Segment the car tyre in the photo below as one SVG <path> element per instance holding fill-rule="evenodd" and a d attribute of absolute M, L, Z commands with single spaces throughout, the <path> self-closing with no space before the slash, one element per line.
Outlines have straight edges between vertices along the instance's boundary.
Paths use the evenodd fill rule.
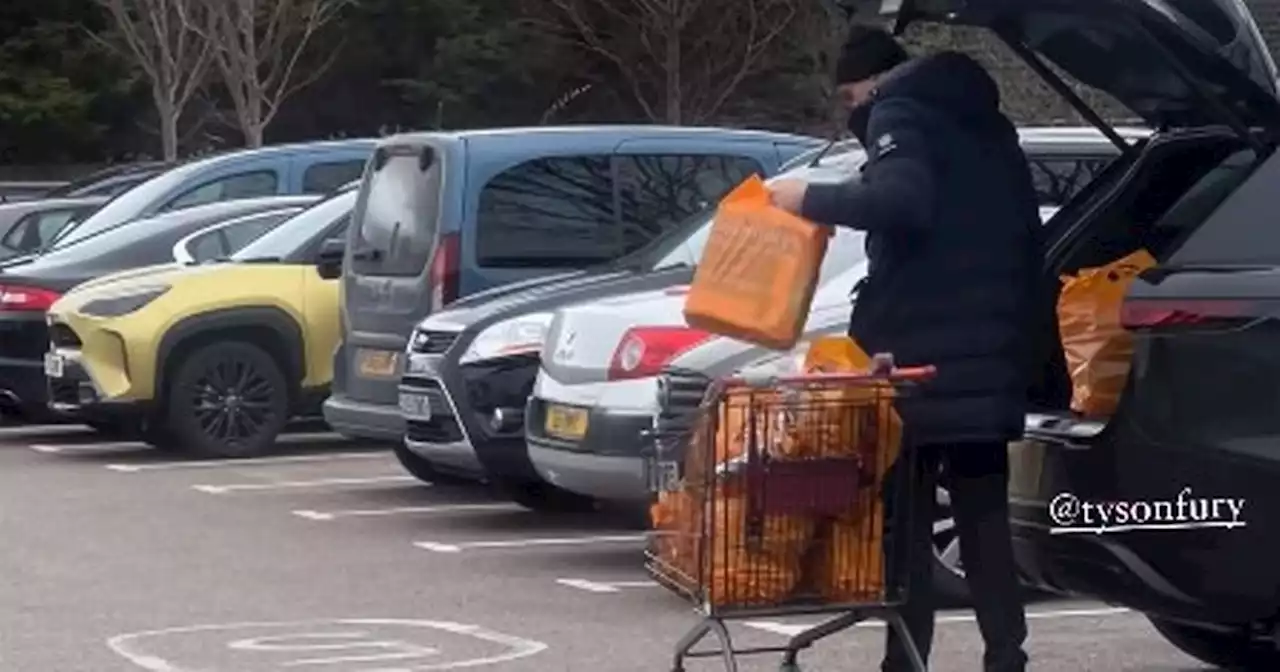
<path fill-rule="evenodd" d="M 1150 621 L 1158 632 L 1171 644 L 1183 652 L 1203 662 L 1223 669 L 1244 672 L 1260 672 L 1280 669 L 1280 652 L 1273 643 L 1262 643 L 1251 640 L 1242 633 L 1230 633 L 1197 626 L 1169 621 L 1148 615 Z"/>
<path fill-rule="evenodd" d="M 445 473 L 436 468 L 433 463 L 409 450 L 402 441 L 394 445 L 394 454 L 402 466 L 408 473 L 424 483 L 448 485 L 472 483 L 475 481 Z"/>
<path fill-rule="evenodd" d="M 498 487 L 507 498 L 525 508 L 535 512 L 571 513 L 592 512 L 597 510 L 596 501 L 592 498 L 571 492 L 542 481 L 533 482 L 527 481 L 510 481 L 499 483 Z"/>
<path fill-rule="evenodd" d="M 246 342 L 230 341 L 203 345 L 185 355 L 167 389 L 165 434 L 172 435 L 165 438 L 192 452 L 226 458 L 242 458 L 260 455 L 270 450 L 289 419 L 290 393 L 285 375 L 273 356 L 258 346 Z"/>

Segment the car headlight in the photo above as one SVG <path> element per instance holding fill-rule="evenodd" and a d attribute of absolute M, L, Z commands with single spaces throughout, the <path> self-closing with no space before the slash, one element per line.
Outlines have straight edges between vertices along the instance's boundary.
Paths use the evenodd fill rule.
<path fill-rule="evenodd" d="M 465 364 L 517 355 L 536 354 L 541 351 L 553 317 L 553 313 L 534 313 L 504 320 L 484 329 L 470 345 L 460 359 L 460 364 Z"/>
<path fill-rule="evenodd" d="M 100 298 L 92 300 L 82 306 L 78 311 L 82 314 L 94 317 L 118 317 L 132 313 L 146 306 L 169 290 L 169 286 L 154 286 L 134 290 L 121 295 Z"/>

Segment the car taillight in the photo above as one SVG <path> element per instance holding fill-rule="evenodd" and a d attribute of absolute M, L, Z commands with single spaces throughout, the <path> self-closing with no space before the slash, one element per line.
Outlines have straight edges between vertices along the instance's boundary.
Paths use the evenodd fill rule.
<path fill-rule="evenodd" d="M 1120 323 L 1125 329 L 1137 331 L 1171 328 L 1206 327 L 1221 327 L 1248 321 L 1256 315 L 1256 305 L 1250 301 L 1226 300 L 1139 299 L 1126 301 L 1121 307 Z"/>
<path fill-rule="evenodd" d="M 19 311 L 45 311 L 61 297 L 60 293 L 46 289 L 16 285 L 1 285 L 0 290 L 0 310 Z"/>
<path fill-rule="evenodd" d="M 685 327 L 633 327 L 625 333 L 613 355 L 608 372 L 609 380 L 633 379 L 657 375 L 674 358 L 710 338 L 711 333 Z"/>
<path fill-rule="evenodd" d="M 441 236 L 432 259 L 429 274 L 429 280 L 431 287 L 431 304 L 432 312 L 438 311 L 457 299 L 459 291 L 460 247 L 460 238 L 457 232 Z"/>

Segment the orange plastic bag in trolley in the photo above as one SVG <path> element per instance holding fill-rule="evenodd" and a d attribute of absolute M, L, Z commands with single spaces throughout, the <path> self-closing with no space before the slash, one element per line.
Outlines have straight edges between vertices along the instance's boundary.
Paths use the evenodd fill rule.
<path fill-rule="evenodd" d="M 807 318 L 831 231 L 771 205 L 767 189 L 759 177 L 751 176 L 723 199 L 718 209 L 704 253 L 696 271 L 684 308 L 685 321 L 691 327 L 776 349 L 789 349 L 797 343 Z"/>
<path fill-rule="evenodd" d="M 1130 283 L 1141 272 L 1158 263 L 1146 250 L 1139 250 L 1105 266 L 1081 270 L 1075 277 L 1065 276 L 1058 304 L 1059 329 L 1073 388 L 1071 408 L 1076 412 L 1089 417 L 1104 417 L 1112 414 L 1116 409 L 1130 370 L 1133 347 L 1131 336 L 1122 328 L 1120 320 L 1121 306 Z"/>
<path fill-rule="evenodd" d="M 883 560 L 884 510 L 879 488 L 868 488 L 861 493 L 853 512 L 826 522 L 817 535 L 825 541 L 810 558 L 809 570 L 816 588 L 826 600 L 833 603 L 875 601 L 883 598 L 886 585 Z M 867 386 L 851 387 L 838 393 L 844 396 L 846 401 L 858 400 L 875 406 L 875 421 L 868 426 L 866 414 L 850 409 L 831 429 L 838 430 L 836 435 L 823 438 L 829 446 L 842 446 L 853 452 L 862 452 L 870 448 L 878 453 L 872 458 L 876 468 L 873 476 L 876 483 L 882 483 L 899 453 L 903 427 L 902 421 L 890 402 L 893 387 L 886 381 L 881 387 Z M 873 360 L 851 337 L 821 337 L 812 343 L 807 353 L 804 368 L 807 373 L 842 373 L 871 370 Z"/>

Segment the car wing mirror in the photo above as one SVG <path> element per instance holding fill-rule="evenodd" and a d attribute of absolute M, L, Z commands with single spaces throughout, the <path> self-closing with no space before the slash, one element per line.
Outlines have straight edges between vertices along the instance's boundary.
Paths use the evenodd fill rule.
<path fill-rule="evenodd" d="M 322 279 L 329 280 L 340 278 L 342 274 L 342 267 L 346 249 L 345 240 L 334 238 L 325 240 L 321 244 L 315 263 L 317 272 Z"/>

